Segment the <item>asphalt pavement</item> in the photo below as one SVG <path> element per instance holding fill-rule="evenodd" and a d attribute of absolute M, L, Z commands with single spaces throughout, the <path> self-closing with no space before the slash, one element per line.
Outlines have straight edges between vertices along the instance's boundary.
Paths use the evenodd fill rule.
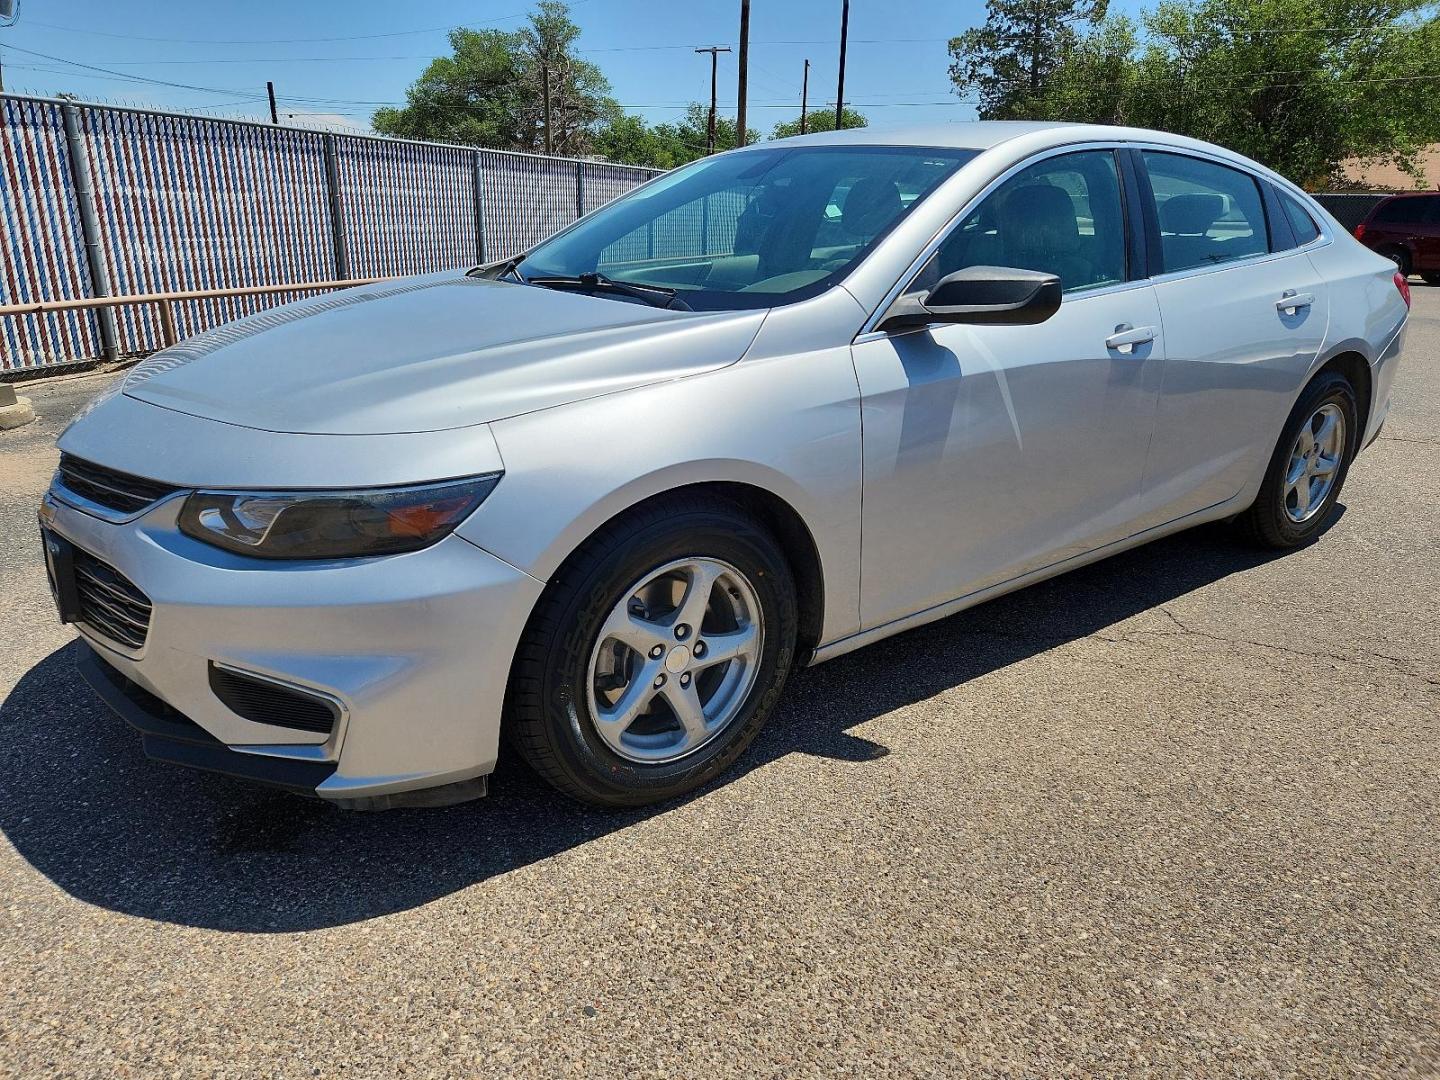
<path fill-rule="evenodd" d="M 35 506 L 55 464 L 54 435 L 109 375 L 25 385 L 41 419 L 0 436 L 0 1044 L 1 1076 L 538 1076 L 1440 1076 L 1440 291 L 1420 285 L 1392 419 L 1350 473 L 1340 517 L 1315 546 L 1280 557 L 1244 548 L 1217 526 L 1173 537 L 798 675 L 742 769 L 682 804 L 616 815 L 570 805 L 507 761 L 486 800 L 451 809 L 358 814 L 147 761 L 136 738 L 75 675 L 73 634 L 54 622 L 35 535 Z"/>

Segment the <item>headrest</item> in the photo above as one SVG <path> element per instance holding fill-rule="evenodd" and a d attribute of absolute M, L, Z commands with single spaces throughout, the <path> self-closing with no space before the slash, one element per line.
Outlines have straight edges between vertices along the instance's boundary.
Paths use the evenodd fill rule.
<path fill-rule="evenodd" d="M 1201 235 L 1207 233 L 1211 226 L 1224 213 L 1224 199 L 1220 194 L 1208 193 L 1185 193 L 1172 196 L 1159 206 L 1159 217 L 1162 231 L 1174 234 Z"/>
<path fill-rule="evenodd" d="M 842 208 L 842 222 L 846 230 L 858 236 L 871 237 L 883 231 L 902 214 L 904 207 L 899 190 L 893 181 L 875 177 L 865 177 L 856 182 L 846 194 Z"/>

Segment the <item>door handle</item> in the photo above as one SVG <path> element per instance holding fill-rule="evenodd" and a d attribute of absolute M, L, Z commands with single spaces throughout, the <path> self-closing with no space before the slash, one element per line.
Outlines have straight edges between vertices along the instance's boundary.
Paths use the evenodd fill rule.
<path fill-rule="evenodd" d="M 1105 342 L 1107 349 L 1118 351 L 1128 354 L 1133 353 L 1133 347 L 1137 345 L 1152 342 L 1156 336 L 1156 329 L 1151 326 L 1136 327 L 1123 323 L 1118 326 L 1113 334 L 1106 338 Z"/>
<path fill-rule="evenodd" d="M 1312 293 L 1298 293 L 1293 290 L 1287 290 L 1280 299 L 1276 301 L 1276 309 L 1282 313 L 1293 314 L 1303 308 L 1311 307 L 1315 301 Z"/>

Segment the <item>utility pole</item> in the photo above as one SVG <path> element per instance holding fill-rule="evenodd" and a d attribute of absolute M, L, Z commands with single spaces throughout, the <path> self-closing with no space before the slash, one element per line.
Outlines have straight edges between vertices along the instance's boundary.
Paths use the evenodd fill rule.
<path fill-rule="evenodd" d="M 0 0 L 0 27 L 12 27 L 18 18 L 18 0 Z M 3 68 L 3 56 L 0 56 L 0 93 L 4 93 Z"/>
<path fill-rule="evenodd" d="M 844 88 L 846 64 L 846 56 L 848 33 L 848 20 L 850 5 L 849 0 L 843 0 L 839 55 L 839 71 L 837 93 L 835 121 L 835 130 L 840 131 L 843 126 Z"/>
<path fill-rule="evenodd" d="M 543 86 L 542 90 L 543 108 L 544 142 L 545 151 L 547 155 L 553 154 L 553 139 L 551 109 L 551 94 L 548 64 L 542 63 L 541 70 Z"/>
<path fill-rule="evenodd" d="M 741 0 L 741 15 L 738 60 L 737 147 L 742 148 L 746 145 L 747 114 L 748 64 L 750 9 L 750 0 Z"/>
<path fill-rule="evenodd" d="M 274 86 L 273 81 L 267 81 L 267 91 L 271 121 L 275 125 L 279 125 Z"/>
<path fill-rule="evenodd" d="M 808 86 L 808 76 L 811 62 L 806 58 L 804 62 L 802 81 L 802 94 L 800 124 L 800 134 L 804 136 L 807 132 Z"/>
<path fill-rule="evenodd" d="M 718 75 L 718 54 L 722 52 L 727 53 L 733 51 L 728 47 L 704 47 L 693 50 L 698 54 L 705 53 L 711 54 L 712 62 L 711 97 L 707 128 L 707 156 L 714 153 L 715 149 L 717 111 Z"/>

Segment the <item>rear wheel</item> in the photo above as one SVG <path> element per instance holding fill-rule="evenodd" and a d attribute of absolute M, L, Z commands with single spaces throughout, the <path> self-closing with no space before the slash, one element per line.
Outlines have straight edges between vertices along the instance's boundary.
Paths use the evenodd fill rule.
<path fill-rule="evenodd" d="M 1358 430 L 1355 393 L 1349 382 L 1337 372 L 1323 373 L 1302 394 L 1290 416 L 1273 455 L 1256 501 L 1236 522 L 1252 540 L 1273 548 L 1293 548 L 1312 541 L 1325 527 L 1332 514 L 1353 457 Z"/>
<path fill-rule="evenodd" d="M 768 533 L 737 506 L 678 498 L 648 507 L 605 528 L 571 557 L 541 601 L 523 639 L 512 674 L 506 722 L 510 742 L 540 775 L 567 795 L 603 806 L 633 806 L 670 799 L 703 785 L 732 764 L 760 731 L 780 692 L 793 658 L 797 616 L 794 583 L 782 552 Z"/>

